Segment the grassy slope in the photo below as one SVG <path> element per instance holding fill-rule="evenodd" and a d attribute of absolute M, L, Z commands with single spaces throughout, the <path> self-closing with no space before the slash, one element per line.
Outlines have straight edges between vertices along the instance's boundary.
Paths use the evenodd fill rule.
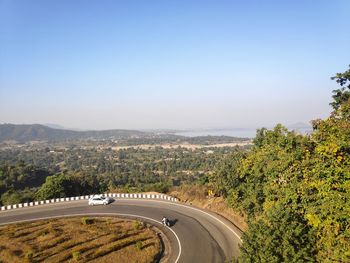
<path fill-rule="evenodd" d="M 170 195 L 178 198 L 179 200 L 188 204 L 192 204 L 198 207 L 206 209 L 221 215 L 228 219 L 232 222 L 243 231 L 247 229 L 246 219 L 237 213 L 231 208 L 230 208 L 222 197 L 208 197 L 208 192 L 209 188 L 207 186 L 197 185 L 184 185 L 179 187 L 175 187 L 170 191 Z"/>
<path fill-rule="evenodd" d="M 150 228 L 144 227 L 138 221 L 128 221 L 123 219 L 111 218 L 93 218 L 91 222 L 84 224 L 82 218 L 69 218 L 67 219 L 58 219 L 46 221 L 38 221 L 27 223 L 8 225 L 0 227 L 0 262 L 77 262 L 153 262 L 160 250 L 160 242 L 155 232 Z"/>

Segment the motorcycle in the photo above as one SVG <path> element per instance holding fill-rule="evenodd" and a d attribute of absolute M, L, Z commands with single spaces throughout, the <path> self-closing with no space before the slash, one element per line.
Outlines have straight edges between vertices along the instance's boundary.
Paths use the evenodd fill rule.
<path fill-rule="evenodd" d="M 170 223 L 169 219 L 168 219 L 164 217 L 162 220 L 162 224 L 165 226 L 170 227 Z"/>

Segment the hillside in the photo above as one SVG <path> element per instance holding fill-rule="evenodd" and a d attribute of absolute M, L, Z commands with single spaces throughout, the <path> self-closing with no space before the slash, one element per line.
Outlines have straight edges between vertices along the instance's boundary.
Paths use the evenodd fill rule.
<path fill-rule="evenodd" d="M 121 139 L 130 138 L 147 137 L 152 136 L 152 133 L 143 132 L 131 130 L 115 130 L 93 131 L 76 131 L 60 129 L 56 129 L 48 127 L 43 125 L 37 124 L 26 125 L 4 124 L 0 124 L 0 142 L 13 140 L 18 142 L 39 141 L 60 141 L 86 139 L 94 139 L 98 140 L 109 139 Z"/>
<path fill-rule="evenodd" d="M 58 129 L 38 124 L 23 125 L 7 124 L 0 124 L 0 142 L 11 141 L 16 141 L 22 143 L 33 141 L 37 141 L 60 142 L 76 140 L 118 140 L 118 144 L 125 145 L 155 144 L 174 143 L 186 143 L 198 145 L 207 145 L 222 144 L 236 142 L 243 142 L 249 140 L 248 138 L 240 138 L 228 136 L 205 136 L 189 137 L 171 134 L 155 132 L 148 132 L 133 130 L 124 130 L 120 129 L 95 131 L 76 131 L 64 129 Z"/>

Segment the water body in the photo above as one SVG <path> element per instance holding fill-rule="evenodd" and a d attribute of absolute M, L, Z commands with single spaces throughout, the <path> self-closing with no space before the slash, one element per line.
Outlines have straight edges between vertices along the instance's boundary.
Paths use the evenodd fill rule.
<path fill-rule="evenodd" d="M 218 129 L 198 130 L 194 130 L 182 131 L 174 133 L 176 135 L 184 136 L 188 137 L 207 136 L 229 136 L 243 138 L 255 138 L 257 129 L 253 128 L 234 128 L 232 129 Z M 301 134 L 308 134 L 312 132 L 312 131 L 311 127 L 299 127 L 297 128 L 289 128 L 289 130 L 293 130 Z M 267 128 L 270 129 L 272 128 Z"/>
<path fill-rule="evenodd" d="M 193 130 L 177 132 L 176 131 L 175 135 L 185 136 L 187 137 L 208 136 L 229 136 L 243 138 L 254 138 L 256 134 L 256 129 L 255 129 L 235 128 L 237 129 L 223 129 L 203 130 Z"/>

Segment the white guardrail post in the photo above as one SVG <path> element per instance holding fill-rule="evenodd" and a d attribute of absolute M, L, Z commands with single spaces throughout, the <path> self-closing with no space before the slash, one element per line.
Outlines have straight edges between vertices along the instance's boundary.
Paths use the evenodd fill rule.
<path fill-rule="evenodd" d="M 90 198 L 94 196 L 95 195 L 86 195 L 84 196 L 69 197 L 61 198 L 56 198 L 45 200 L 35 201 L 24 203 L 9 205 L 2 206 L 0 207 L 0 211 L 4 211 L 14 209 L 42 205 L 46 204 L 62 202 L 68 201 L 85 200 Z M 105 196 L 117 198 L 122 198 L 143 199 L 161 199 L 173 202 L 178 202 L 178 199 L 174 197 L 162 194 L 153 194 L 133 193 L 105 193 Z"/>

